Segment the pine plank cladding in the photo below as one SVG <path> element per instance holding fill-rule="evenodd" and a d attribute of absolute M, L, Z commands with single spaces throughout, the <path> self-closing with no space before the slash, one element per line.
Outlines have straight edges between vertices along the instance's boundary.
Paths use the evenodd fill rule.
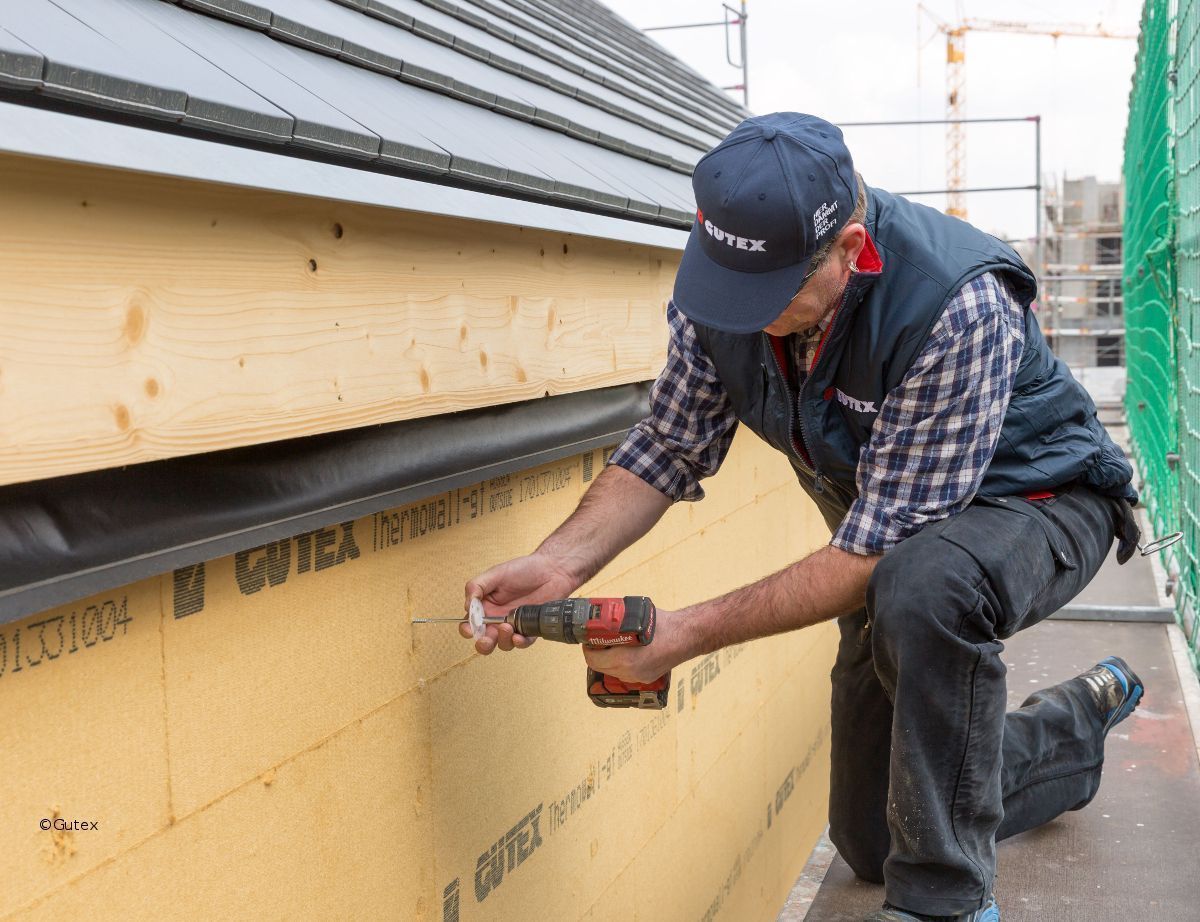
<path fill-rule="evenodd" d="M 678 258 L 674 251 L 573 235 L 181 181 L 26 158 L 0 158 L 0 212 L 9 217 L 0 227 L 0 301 L 7 334 L 0 342 L 0 485 L 71 473 L 654 378 L 665 356 L 664 312 Z"/>

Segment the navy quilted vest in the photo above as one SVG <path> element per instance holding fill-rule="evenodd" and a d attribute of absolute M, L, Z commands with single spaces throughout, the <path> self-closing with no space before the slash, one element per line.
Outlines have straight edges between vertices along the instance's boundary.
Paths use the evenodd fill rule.
<path fill-rule="evenodd" d="M 1130 464 L 1099 423 L 1092 398 L 1048 347 L 1029 304 L 1037 294 L 1033 275 L 1010 246 L 960 220 L 880 190 L 869 188 L 866 225 L 882 264 L 881 271 L 853 275 L 829 327 L 815 363 L 798 392 L 789 385 L 767 333 L 731 334 L 696 324 L 698 340 L 712 360 L 740 421 L 788 456 L 804 488 L 817 503 L 831 529 L 837 526 L 857 494 L 855 473 L 861 448 L 866 444 L 884 398 L 904 378 L 950 298 L 969 281 L 988 270 L 1003 275 L 1025 308 L 1025 343 L 1018 374 L 997 447 L 978 494 L 1004 496 L 1050 489 L 1078 479 L 1106 494 L 1136 500 Z"/>

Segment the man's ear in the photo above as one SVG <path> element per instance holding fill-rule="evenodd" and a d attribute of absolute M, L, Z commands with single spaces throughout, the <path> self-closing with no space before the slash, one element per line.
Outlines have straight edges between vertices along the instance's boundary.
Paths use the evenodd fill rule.
<path fill-rule="evenodd" d="M 836 245 L 841 257 L 843 266 L 847 266 L 851 263 L 856 263 L 866 244 L 867 234 L 865 226 L 857 221 L 849 224 L 840 232 Z"/>

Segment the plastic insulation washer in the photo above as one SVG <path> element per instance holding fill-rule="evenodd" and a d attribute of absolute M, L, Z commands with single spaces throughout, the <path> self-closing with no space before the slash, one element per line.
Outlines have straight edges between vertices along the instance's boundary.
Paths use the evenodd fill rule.
<path fill-rule="evenodd" d="M 480 599 L 473 598 L 469 604 L 468 613 L 468 621 L 471 627 L 474 639 L 478 640 L 484 636 L 486 628 L 484 622 L 485 613 L 483 604 Z"/>

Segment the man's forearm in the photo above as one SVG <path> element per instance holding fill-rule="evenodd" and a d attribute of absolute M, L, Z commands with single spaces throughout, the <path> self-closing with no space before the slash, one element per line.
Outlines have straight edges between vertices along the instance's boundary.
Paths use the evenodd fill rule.
<path fill-rule="evenodd" d="M 587 491 L 573 514 L 538 547 L 537 553 L 549 555 L 566 566 L 581 584 L 591 578 L 622 551 L 647 533 L 672 504 L 671 500 L 630 471 L 616 465 L 610 465 L 605 468 Z"/>
<path fill-rule="evenodd" d="M 697 604 L 679 612 L 679 625 L 687 634 L 688 656 L 702 655 L 730 645 L 819 623 L 851 612 L 863 606 L 869 579 L 880 557 L 852 554 L 831 546 L 826 546 L 794 564 L 763 579 L 710 601 Z"/>

